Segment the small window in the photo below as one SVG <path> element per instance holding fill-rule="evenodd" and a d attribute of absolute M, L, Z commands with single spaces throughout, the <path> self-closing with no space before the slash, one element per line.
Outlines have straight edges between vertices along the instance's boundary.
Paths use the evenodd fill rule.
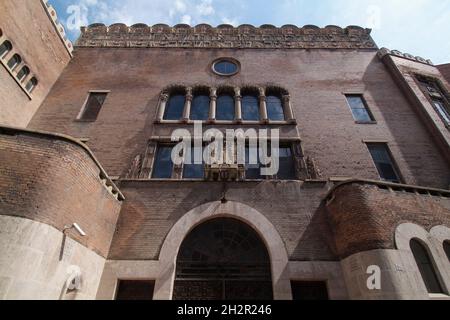
<path fill-rule="evenodd" d="M 386 144 L 382 143 L 369 143 L 368 147 L 374 162 L 380 175 L 383 180 L 395 183 L 400 183 L 401 181 L 395 165 L 393 161 L 389 150 Z"/>
<path fill-rule="evenodd" d="M 267 96 L 266 100 L 267 108 L 267 112 L 269 120 L 276 121 L 285 121 L 283 106 L 282 102 L 280 98 L 276 96 Z"/>
<path fill-rule="evenodd" d="M 173 95 L 175 96 L 171 96 L 166 106 L 164 114 L 164 120 L 178 120 L 182 119 L 185 103 L 185 96 L 181 95 Z"/>
<path fill-rule="evenodd" d="M 94 121 L 96 120 L 105 101 L 107 96 L 107 93 L 103 93 L 91 92 L 89 96 L 80 119 L 88 121 Z"/>
<path fill-rule="evenodd" d="M 12 50 L 12 43 L 7 40 L 5 40 L 0 46 L 0 58 L 2 58 L 7 55 L 6 54 Z"/>
<path fill-rule="evenodd" d="M 230 76 L 235 74 L 239 71 L 239 67 L 237 62 L 235 62 L 230 59 L 220 59 L 213 64 L 213 70 L 216 74 L 224 76 Z"/>
<path fill-rule="evenodd" d="M 206 95 L 199 95 L 194 97 L 192 104 L 190 116 L 191 121 L 192 120 L 200 120 L 205 121 L 209 119 L 210 101 L 210 97 Z"/>
<path fill-rule="evenodd" d="M 264 179 L 264 178 L 261 174 L 261 168 L 263 167 L 260 161 L 259 156 L 259 151 L 258 147 L 252 148 L 251 148 L 247 144 L 245 151 L 245 168 L 246 172 L 245 175 L 246 179 L 253 180 L 257 180 Z"/>
<path fill-rule="evenodd" d="M 450 240 L 448 240 L 443 243 L 443 247 L 449 261 L 450 263 Z"/>
<path fill-rule="evenodd" d="M 30 71 L 28 67 L 26 66 L 25 66 L 18 72 L 17 77 L 17 79 L 20 81 L 22 81 L 29 75 Z"/>
<path fill-rule="evenodd" d="M 233 97 L 229 95 L 220 95 L 217 100 L 217 104 L 216 117 L 217 120 L 232 121 L 235 119 L 235 102 Z"/>
<path fill-rule="evenodd" d="M 120 280 L 117 289 L 116 300 L 153 300 L 154 288 L 155 281 L 147 281 L 125 280 Z"/>
<path fill-rule="evenodd" d="M 441 100 L 433 100 L 433 104 L 434 104 L 436 110 L 448 126 L 449 124 L 450 126 L 450 114 L 449 110 L 447 110 L 445 103 Z"/>
<path fill-rule="evenodd" d="M 158 148 L 153 170 L 153 178 L 158 179 L 171 179 L 172 175 L 173 168 L 173 164 L 171 154 L 172 154 L 173 146 L 165 145 L 160 145 Z"/>
<path fill-rule="evenodd" d="M 294 301 L 324 301 L 329 300 L 328 292 L 326 282 L 318 281 L 291 281 L 292 296 Z"/>
<path fill-rule="evenodd" d="M 244 95 L 242 99 L 242 116 L 243 120 L 248 121 L 259 121 L 260 119 L 258 98 L 256 96 L 248 95 Z"/>
<path fill-rule="evenodd" d="M 8 62 L 7 64 L 10 69 L 13 70 L 22 62 L 22 58 L 17 54 L 14 54 Z"/>
<path fill-rule="evenodd" d="M 202 159 L 202 163 L 203 161 L 203 148 L 197 149 L 193 146 L 191 149 L 190 161 L 190 164 L 186 164 L 187 160 L 185 157 L 185 162 L 183 168 L 183 178 L 186 179 L 203 179 L 204 177 L 204 163 L 199 164 L 195 164 L 195 153 L 197 153 L 197 158 L 198 158 Z M 189 155 L 186 156 L 189 157 Z"/>
<path fill-rule="evenodd" d="M 30 79 L 26 85 L 25 88 L 29 93 L 32 93 L 33 89 L 34 90 L 38 83 L 38 80 L 34 77 Z"/>
<path fill-rule="evenodd" d="M 373 122 L 374 120 L 373 116 L 372 116 L 362 95 L 346 95 L 347 100 L 350 108 L 352 112 L 354 118 L 357 122 L 366 123 Z"/>
<path fill-rule="evenodd" d="M 296 178 L 295 167 L 293 155 L 292 150 L 290 146 L 279 147 L 279 171 L 277 175 L 277 178 L 281 180 L 295 180 Z"/>
<path fill-rule="evenodd" d="M 437 276 L 433 265 L 427 250 L 422 243 L 417 240 L 413 239 L 410 242 L 410 247 L 420 272 L 423 280 L 426 286 L 429 293 L 444 293 Z"/>

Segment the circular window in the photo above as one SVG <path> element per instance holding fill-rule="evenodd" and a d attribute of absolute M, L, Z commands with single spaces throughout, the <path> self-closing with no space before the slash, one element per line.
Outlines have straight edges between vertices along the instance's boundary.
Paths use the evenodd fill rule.
<path fill-rule="evenodd" d="M 239 71 L 239 64 L 236 60 L 232 59 L 229 58 L 225 59 L 222 58 L 215 61 L 212 66 L 213 71 L 217 74 L 223 76 L 231 76 L 237 74 Z"/>

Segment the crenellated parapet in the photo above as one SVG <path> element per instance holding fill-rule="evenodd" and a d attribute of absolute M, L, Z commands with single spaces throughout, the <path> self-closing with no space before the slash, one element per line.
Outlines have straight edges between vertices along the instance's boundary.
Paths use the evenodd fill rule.
<path fill-rule="evenodd" d="M 327 26 L 323 28 L 311 25 L 307 25 L 301 28 L 293 25 L 285 25 L 279 28 L 272 25 L 264 25 L 257 27 L 250 25 L 243 25 L 236 27 L 229 25 L 220 25 L 216 27 L 206 24 L 201 24 L 194 27 L 183 24 L 179 24 L 172 27 L 162 24 L 151 26 L 144 24 L 137 24 L 130 26 L 123 24 L 115 24 L 108 26 L 99 23 L 81 28 L 81 35 L 75 46 L 80 47 L 170 47 L 181 48 L 220 48 L 303 49 L 346 49 L 378 49 L 371 36 L 371 30 L 355 26 L 350 26 L 343 28 L 336 26 Z"/>
<path fill-rule="evenodd" d="M 423 58 L 419 56 L 415 56 L 411 54 L 407 53 L 404 53 L 397 50 L 392 50 L 385 48 L 381 48 L 378 52 L 379 57 L 382 58 L 387 55 L 390 55 L 399 57 L 407 59 L 413 61 L 433 66 L 434 65 L 432 61 L 428 59 Z"/>

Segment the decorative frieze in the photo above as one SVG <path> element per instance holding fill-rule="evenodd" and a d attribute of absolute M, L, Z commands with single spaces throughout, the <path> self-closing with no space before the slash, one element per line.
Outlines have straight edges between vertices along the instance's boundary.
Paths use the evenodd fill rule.
<path fill-rule="evenodd" d="M 161 24 L 150 26 L 139 24 L 129 27 L 123 24 L 115 24 L 108 27 L 102 24 L 94 24 L 87 27 L 81 27 L 81 35 L 76 45 L 80 47 L 148 47 L 205 48 L 266 48 L 299 49 L 326 48 L 377 49 L 376 45 L 370 35 L 371 30 L 355 26 L 344 28 L 329 26 L 322 28 L 315 26 L 305 26 L 301 28 L 291 25 L 286 25 L 280 28 L 270 25 L 264 25 L 258 28 L 250 25 L 242 25 L 236 28 L 229 25 L 221 25 L 215 28 L 207 24 L 203 24 L 193 27 L 186 25 L 178 25 L 171 27 Z"/>

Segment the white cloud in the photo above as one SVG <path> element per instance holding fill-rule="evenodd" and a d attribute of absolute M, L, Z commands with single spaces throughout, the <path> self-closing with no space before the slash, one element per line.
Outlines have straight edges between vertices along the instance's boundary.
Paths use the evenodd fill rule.
<path fill-rule="evenodd" d="M 239 23 L 237 19 L 235 18 L 231 19 L 226 17 L 222 18 L 221 20 L 223 24 L 228 24 L 234 26 L 238 26 Z"/>
<path fill-rule="evenodd" d="M 211 15 L 215 13 L 215 10 L 212 4 L 212 0 L 201 0 L 200 5 L 199 3 L 196 7 L 198 12 L 201 16 L 207 16 Z"/>
<path fill-rule="evenodd" d="M 191 25 L 192 21 L 192 17 L 189 15 L 183 15 L 181 19 L 181 23 Z"/>

